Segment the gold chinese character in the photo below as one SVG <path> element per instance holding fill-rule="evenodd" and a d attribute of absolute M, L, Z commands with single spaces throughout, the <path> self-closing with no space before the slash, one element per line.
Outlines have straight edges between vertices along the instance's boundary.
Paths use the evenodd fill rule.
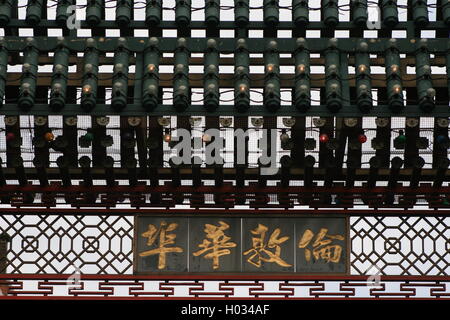
<path fill-rule="evenodd" d="M 224 230 L 229 229 L 229 225 L 223 221 L 219 221 L 220 226 L 213 225 L 209 224 L 205 224 L 204 232 L 206 233 L 206 237 L 212 241 L 204 239 L 202 243 L 197 246 L 200 248 L 204 248 L 193 253 L 194 256 L 198 256 L 203 254 L 209 251 L 211 251 L 204 256 L 204 258 L 209 259 L 213 259 L 213 269 L 215 270 L 219 268 L 219 257 L 221 256 L 230 254 L 231 252 L 228 248 L 236 247 L 238 245 L 233 242 L 228 242 L 231 238 L 225 235 Z"/>
<path fill-rule="evenodd" d="M 326 228 L 321 228 L 319 232 L 316 236 L 314 241 L 312 244 L 313 250 L 306 248 L 310 243 L 314 236 L 314 234 L 309 228 L 304 232 L 302 238 L 300 239 L 298 247 L 305 249 L 305 258 L 308 263 L 311 259 L 311 256 L 314 256 L 315 260 L 324 259 L 327 263 L 329 262 L 338 263 L 340 259 L 342 251 L 342 246 L 335 244 L 333 245 L 331 244 L 333 240 L 344 240 L 344 237 L 341 235 L 327 235 L 328 229 Z"/>
<path fill-rule="evenodd" d="M 164 269 L 166 266 L 166 254 L 168 253 L 175 252 L 179 253 L 183 252 L 183 249 L 179 247 L 165 247 L 168 245 L 175 244 L 176 235 L 167 233 L 174 230 L 178 227 L 178 223 L 172 223 L 168 225 L 165 221 L 162 221 L 159 228 L 157 228 L 151 224 L 148 225 L 148 229 L 146 232 L 142 233 L 142 237 L 148 238 L 146 245 L 151 246 L 156 243 L 158 238 L 158 247 L 154 249 L 148 251 L 142 252 L 139 255 L 142 257 L 159 254 L 158 265 L 158 269 Z"/>
<path fill-rule="evenodd" d="M 260 237 L 252 237 L 252 243 L 253 247 L 242 254 L 244 255 L 253 254 L 246 260 L 250 263 L 259 268 L 262 264 L 262 262 L 274 262 L 281 266 L 286 267 L 293 266 L 286 262 L 280 257 L 281 253 L 281 246 L 279 246 L 290 238 L 287 236 L 280 238 L 278 238 L 281 232 L 280 228 L 276 228 L 272 233 L 267 244 L 265 239 L 267 230 L 269 228 L 259 223 L 257 228 L 251 231 L 252 234 Z"/>

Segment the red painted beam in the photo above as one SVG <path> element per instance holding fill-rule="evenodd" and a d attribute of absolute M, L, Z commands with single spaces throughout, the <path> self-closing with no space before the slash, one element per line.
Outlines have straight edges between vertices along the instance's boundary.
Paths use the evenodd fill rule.
<path fill-rule="evenodd" d="M 338 209 L 330 208 L 292 209 L 264 209 L 253 208 L 249 209 L 219 208 L 199 208 L 179 209 L 171 208 L 169 213 L 173 216 L 180 215 L 236 215 L 236 216 L 249 214 L 268 215 L 279 215 L 288 214 L 289 216 L 300 215 L 339 215 L 362 216 L 445 216 L 450 215 L 450 209 L 442 209 L 442 208 L 410 210 L 406 209 L 387 209 L 383 208 L 359 209 Z M 6 215 L 8 214 L 51 215 L 109 215 L 113 216 L 126 215 L 157 215 L 166 214 L 167 208 L 162 207 L 158 208 L 2 208 L 0 214 Z"/>
<path fill-rule="evenodd" d="M 253 274 L 222 274 L 165 274 L 143 275 L 124 275 L 118 274 L 114 275 L 96 274 L 82 274 L 80 278 L 88 280 L 178 280 L 285 280 L 324 281 L 328 280 L 345 281 L 367 281 L 368 275 L 327 275 L 323 274 L 313 275 L 285 274 L 265 274 L 261 273 Z M 5 280 L 66 280 L 71 274 L 0 274 L 0 279 Z M 381 279 L 388 281 L 450 281 L 450 276 L 408 276 L 386 275 L 381 275 Z"/>

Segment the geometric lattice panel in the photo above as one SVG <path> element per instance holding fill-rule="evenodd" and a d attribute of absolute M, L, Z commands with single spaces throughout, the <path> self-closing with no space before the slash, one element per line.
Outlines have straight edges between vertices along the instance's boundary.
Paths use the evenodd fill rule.
<path fill-rule="evenodd" d="M 378 273 L 382 275 L 450 275 L 450 218 L 440 217 L 400 217 L 354 217 L 350 218 L 351 232 L 351 274 L 374 274 Z"/>
<path fill-rule="evenodd" d="M 12 241 L 9 248 L 7 273 L 38 273 L 42 274 L 67 273 L 72 273 L 76 270 L 83 274 L 132 274 L 132 266 L 133 216 L 120 216 L 98 215 L 92 216 L 78 215 L 4 215 L 0 219 L 0 233 L 5 232 L 11 237 Z"/>
<path fill-rule="evenodd" d="M 7 273 L 18 274 L 72 274 L 78 267 L 80 274 L 106 274 L 111 275 L 132 274 L 133 253 L 132 249 L 134 220 L 134 216 L 88 215 L 37 215 L 0 215 L 0 233 L 5 232 L 12 238 L 9 247 Z M 450 275 L 450 218 L 441 217 L 361 217 L 350 217 L 351 257 L 350 255 L 351 275 L 379 275 L 407 276 L 411 275 L 444 276 Z"/>

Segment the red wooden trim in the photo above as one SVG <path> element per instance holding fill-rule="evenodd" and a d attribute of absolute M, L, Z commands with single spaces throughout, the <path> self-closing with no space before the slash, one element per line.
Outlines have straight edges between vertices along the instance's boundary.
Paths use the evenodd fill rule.
<path fill-rule="evenodd" d="M 315 297 L 311 298 L 293 297 L 285 298 L 287 297 L 276 297 L 278 298 L 262 297 L 114 297 L 107 296 L 109 297 L 96 297 L 88 296 L 90 297 L 76 296 L 0 296 L 0 300 L 47 300 L 51 301 L 58 300 L 113 300 L 117 301 L 124 300 L 131 300 L 135 301 L 144 300 L 177 300 L 175 301 L 192 300 L 196 301 L 201 300 L 210 300 L 212 301 L 225 300 L 229 301 L 233 300 L 237 301 L 242 300 L 262 300 L 266 301 L 289 300 L 296 300 L 300 301 L 305 300 L 305 301 L 328 300 L 332 301 L 337 300 L 341 301 L 348 300 L 359 300 L 363 301 L 384 300 L 416 300 L 414 301 L 444 300 L 437 298 L 414 298 L 406 297 L 408 298 L 390 297 L 370 297 L 366 298 L 348 297 Z"/>
<path fill-rule="evenodd" d="M 124 300 L 131 300 L 135 301 L 144 300 L 174 300 L 179 301 L 188 300 L 192 300 L 196 301 L 201 300 L 209 300 L 213 301 L 224 300 L 233 300 L 237 301 L 242 300 L 262 300 L 266 301 L 289 300 L 307 301 L 326 300 L 334 301 L 337 300 L 341 301 L 348 300 L 359 300 L 363 301 L 384 300 L 415 300 L 419 301 L 440 300 L 439 298 L 414 298 L 384 297 L 371 297 L 367 298 L 345 297 L 344 298 L 338 297 L 316 297 L 312 298 L 290 297 L 289 298 L 281 297 L 276 298 L 264 297 L 260 298 L 256 297 L 216 297 L 218 298 L 210 297 L 94 297 L 68 296 L 70 297 L 62 296 L 29 296 L 25 297 L 21 296 L 0 296 L 0 300 L 48 300 L 50 301 L 59 300 L 113 300 L 117 301 Z"/>
<path fill-rule="evenodd" d="M 419 216 L 423 215 L 428 216 L 442 216 L 450 214 L 450 209 L 417 209 L 419 210 L 374 208 L 368 209 L 319 209 L 315 208 L 305 209 L 260 209 L 256 208 L 240 209 L 231 208 L 229 209 L 214 209 L 210 208 L 188 209 L 179 209 L 171 208 L 170 212 L 172 216 L 178 214 L 183 215 L 190 214 L 194 215 L 205 214 L 209 215 L 232 214 L 240 215 L 257 213 L 260 215 L 271 215 L 286 214 L 293 215 L 297 214 L 302 215 L 320 214 L 335 215 L 369 216 L 373 215 L 380 216 L 404 216 Z M 56 207 L 50 208 L 34 208 L 21 207 L 17 208 L 0 208 L 0 214 L 49 214 L 47 215 L 55 214 L 98 215 L 96 214 L 121 215 L 164 214 L 166 207 L 154 208 L 60 208 Z"/>
<path fill-rule="evenodd" d="M 304 275 L 282 274 L 264 274 L 259 274 L 166 274 L 144 275 L 125 275 L 81 274 L 81 279 L 94 280 L 183 280 L 250 280 L 255 281 L 259 280 L 264 281 L 264 280 L 283 281 L 283 280 L 310 281 L 367 281 L 368 275 L 349 276 L 333 275 Z M 66 280 L 71 274 L 0 274 L 0 279 L 9 280 Z M 407 276 L 381 275 L 381 281 L 417 281 L 421 282 L 428 281 L 450 281 L 450 276 Z"/>

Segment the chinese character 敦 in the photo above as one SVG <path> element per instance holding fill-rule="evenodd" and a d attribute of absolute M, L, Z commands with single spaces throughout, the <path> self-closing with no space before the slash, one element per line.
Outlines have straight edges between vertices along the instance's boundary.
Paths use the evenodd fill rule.
<path fill-rule="evenodd" d="M 262 264 L 262 262 L 274 262 L 281 266 L 286 267 L 292 266 L 285 261 L 280 257 L 281 253 L 281 246 L 279 246 L 290 238 L 287 236 L 278 238 L 281 232 L 280 228 L 276 228 L 272 233 L 267 243 L 266 242 L 266 234 L 269 228 L 259 223 L 257 228 L 251 231 L 252 234 L 259 237 L 252 237 L 252 243 L 253 247 L 242 254 L 245 255 L 253 254 L 246 260 L 250 263 L 259 268 Z"/>
<path fill-rule="evenodd" d="M 158 265 L 158 269 L 164 269 L 166 266 L 166 253 L 179 253 L 183 252 L 183 249 L 179 247 L 168 247 L 166 246 L 175 244 L 176 235 L 169 233 L 177 228 L 179 224 L 173 223 L 168 224 L 164 221 L 162 221 L 159 228 L 158 228 L 151 224 L 148 225 L 148 229 L 146 232 L 142 233 L 142 237 L 148 238 L 147 245 L 152 246 L 153 244 L 157 244 L 157 248 L 148 251 L 142 252 L 139 255 L 142 257 L 159 254 Z"/>
<path fill-rule="evenodd" d="M 321 228 L 319 232 L 316 236 L 312 245 L 312 251 L 306 247 L 311 243 L 311 242 L 314 237 L 314 233 L 309 229 L 304 232 L 302 237 L 299 242 L 298 247 L 305 249 L 305 258 L 307 262 L 311 261 L 311 257 L 314 256 L 315 260 L 323 259 L 328 262 L 338 263 L 340 259 L 342 251 L 342 246 L 337 244 L 331 244 L 333 240 L 344 240 L 344 237 L 341 235 L 327 235 L 328 229 L 326 228 Z"/>
<path fill-rule="evenodd" d="M 194 256 L 198 256 L 206 253 L 204 258 L 213 260 L 213 269 L 215 270 L 219 268 L 219 257 L 221 256 L 230 254 L 231 252 L 229 249 L 237 246 L 237 244 L 233 242 L 228 241 L 232 239 L 224 234 L 224 230 L 229 229 L 229 225 L 223 221 L 219 221 L 220 226 L 213 225 L 209 224 L 205 224 L 204 232 L 206 233 L 206 239 L 204 239 L 202 243 L 197 246 L 200 248 L 204 248 L 193 253 Z M 208 253 L 206 252 L 211 251 Z"/>

